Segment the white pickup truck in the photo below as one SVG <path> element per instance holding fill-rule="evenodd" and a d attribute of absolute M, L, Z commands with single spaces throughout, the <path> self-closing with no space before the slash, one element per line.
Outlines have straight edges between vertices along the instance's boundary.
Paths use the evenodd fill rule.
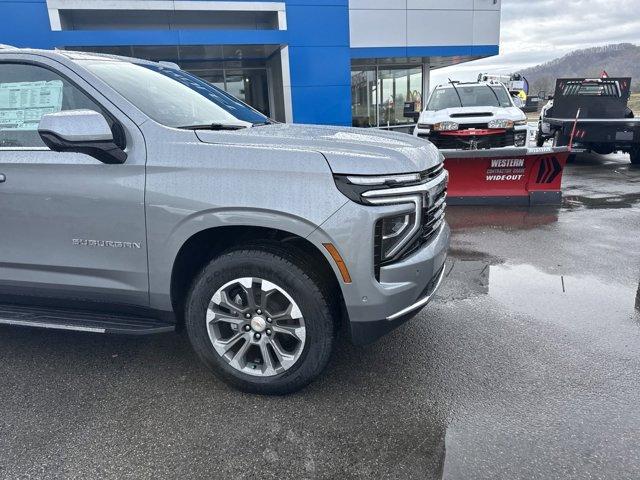
<path fill-rule="evenodd" d="M 526 116 L 522 110 L 515 105 L 511 96 L 505 87 L 499 83 L 478 82 L 470 83 L 452 82 L 448 84 L 437 86 L 432 93 L 425 109 L 421 114 L 414 135 L 428 140 L 440 149 L 471 150 L 510 147 L 523 147 L 527 145 L 528 129 Z"/>

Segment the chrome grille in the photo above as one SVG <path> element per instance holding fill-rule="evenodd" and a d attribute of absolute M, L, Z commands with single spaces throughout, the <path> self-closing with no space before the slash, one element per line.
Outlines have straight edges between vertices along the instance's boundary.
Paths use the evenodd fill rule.
<path fill-rule="evenodd" d="M 443 222 L 445 217 L 446 199 L 446 188 L 435 200 L 433 207 L 423 209 L 423 214 L 422 235 L 423 243 L 429 241 L 434 234 L 438 231 Z"/>

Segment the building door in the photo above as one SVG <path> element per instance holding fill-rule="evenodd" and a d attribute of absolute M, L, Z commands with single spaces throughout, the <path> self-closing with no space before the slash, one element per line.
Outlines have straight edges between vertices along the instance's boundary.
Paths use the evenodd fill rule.
<path fill-rule="evenodd" d="M 232 95 L 250 105 L 254 108 L 269 117 L 271 111 L 269 103 L 269 88 L 266 69 L 235 69 L 233 70 L 225 70 L 225 90 Z"/>

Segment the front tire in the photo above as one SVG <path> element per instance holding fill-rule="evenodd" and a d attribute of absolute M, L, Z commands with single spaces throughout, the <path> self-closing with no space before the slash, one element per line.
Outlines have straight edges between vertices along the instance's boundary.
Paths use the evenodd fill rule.
<path fill-rule="evenodd" d="M 322 281 L 318 279 L 300 257 L 276 246 L 262 245 L 229 251 L 211 261 L 195 280 L 187 299 L 185 313 L 186 328 L 194 349 L 203 362 L 219 377 L 236 388 L 250 393 L 267 394 L 286 394 L 299 390 L 315 379 L 324 369 L 330 357 L 334 341 L 334 309 Z"/>

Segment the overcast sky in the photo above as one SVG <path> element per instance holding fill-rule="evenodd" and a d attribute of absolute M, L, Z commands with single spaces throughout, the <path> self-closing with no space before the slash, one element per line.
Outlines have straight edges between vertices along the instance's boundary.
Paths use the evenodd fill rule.
<path fill-rule="evenodd" d="M 431 86 L 446 82 L 448 77 L 464 81 L 475 80 L 479 72 L 511 73 L 561 56 L 573 50 L 587 47 L 626 42 L 640 44 L 640 0 L 502 0 L 502 11 L 500 55 L 432 72 Z"/>

